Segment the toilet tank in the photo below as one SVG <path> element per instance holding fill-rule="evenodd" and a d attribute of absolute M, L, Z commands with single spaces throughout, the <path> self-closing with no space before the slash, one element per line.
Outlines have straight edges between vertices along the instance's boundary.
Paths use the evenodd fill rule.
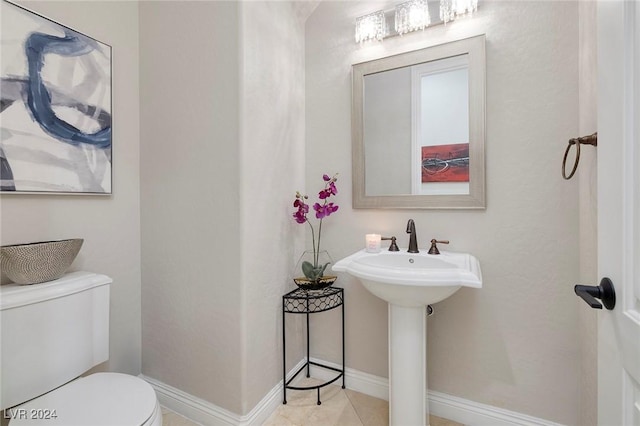
<path fill-rule="evenodd" d="M 5 409 L 19 404 L 38 396 L 66 383 L 93 367 L 107 360 L 109 355 L 109 289 L 112 279 L 104 275 L 85 272 L 74 272 L 54 281 L 31 285 L 0 285 L 0 408 Z"/>

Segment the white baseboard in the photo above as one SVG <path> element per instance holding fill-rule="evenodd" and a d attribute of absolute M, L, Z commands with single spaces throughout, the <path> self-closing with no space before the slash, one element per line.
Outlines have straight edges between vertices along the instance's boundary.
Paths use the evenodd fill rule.
<path fill-rule="evenodd" d="M 257 426 L 263 424 L 282 402 L 282 390 L 283 382 L 279 381 L 247 415 L 241 415 L 231 412 L 212 403 L 191 395 L 178 389 L 146 376 L 140 374 L 141 378 L 150 383 L 156 392 L 159 401 L 162 406 L 183 416 L 196 423 L 206 426 Z M 301 360 L 287 375 L 287 380 L 304 365 L 305 360 Z"/>
<path fill-rule="evenodd" d="M 282 389 L 282 380 L 273 388 L 267 394 L 248 414 L 243 416 L 229 411 L 151 378 L 141 375 L 140 377 L 149 382 L 155 390 L 161 405 L 199 424 L 209 426 L 257 426 L 263 424 L 281 403 Z M 430 414 L 472 426 L 563 426 L 557 423 L 524 414 L 472 401 L 435 391 L 430 390 L 428 397 Z M 348 389 L 388 401 L 388 379 L 349 368 L 345 370 L 345 382 Z M 311 366 L 311 376 L 323 380 L 330 380 L 336 376 L 334 371 Z M 304 358 L 287 374 L 287 380 L 305 364 Z M 311 358 L 312 361 L 341 369 L 341 365 L 317 359 Z M 334 383 L 340 386 L 343 381 L 339 380 Z"/>
<path fill-rule="evenodd" d="M 240 425 L 241 416 L 231 412 L 199 398 L 156 380 L 140 374 L 140 377 L 150 383 L 156 392 L 160 405 L 183 416 L 196 423 L 202 425 L 223 426 Z"/>
<path fill-rule="evenodd" d="M 450 395 L 435 391 L 430 390 L 428 395 L 430 413 L 436 416 L 452 420 L 466 425 L 479 426 L 562 426 L 561 424 L 538 418 L 521 413 L 511 411 L 501 408 L 479 403 Z"/>
<path fill-rule="evenodd" d="M 429 390 L 428 395 L 429 412 L 436 416 L 455 421 L 469 426 L 563 426 L 559 424 L 527 415 L 445 394 L 440 392 Z M 362 372 L 354 369 L 345 368 L 346 388 L 381 399 L 388 400 L 388 379 Z M 328 380 L 336 375 L 332 371 L 312 366 L 311 371 L 312 376 L 324 380 Z M 342 368 L 337 364 L 312 358 L 310 360 L 336 368 Z"/>

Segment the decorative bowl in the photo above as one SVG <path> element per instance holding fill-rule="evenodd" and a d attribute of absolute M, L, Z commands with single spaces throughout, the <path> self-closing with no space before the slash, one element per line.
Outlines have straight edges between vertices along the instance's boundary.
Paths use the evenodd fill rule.
<path fill-rule="evenodd" d="M 58 279 L 65 273 L 75 259 L 83 244 L 84 239 L 67 239 L 67 240 L 40 242 L 4 246 L 0 247 L 0 267 L 3 273 L 16 284 L 34 284 Z"/>
<path fill-rule="evenodd" d="M 294 278 L 294 282 L 299 286 L 297 287 L 308 290 L 319 290 L 327 287 L 333 284 L 337 280 L 337 276 L 324 276 L 314 281 L 313 281 L 305 277 Z"/>

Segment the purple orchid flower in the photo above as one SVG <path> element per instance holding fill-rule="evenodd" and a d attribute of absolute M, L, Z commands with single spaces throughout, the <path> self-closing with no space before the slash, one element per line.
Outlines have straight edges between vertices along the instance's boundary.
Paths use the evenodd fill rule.
<path fill-rule="evenodd" d="M 309 211 L 309 207 L 303 200 L 304 196 L 297 193 L 296 198 L 293 204 L 294 207 L 297 207 L 298 210 L 293 214 L 293 216 L 297 223 L 304 224 L 307 220 L 307 214 Z"/>
<path fill-rule="evenodd" d="M 328 203 L 321 205 L 319 203 L 315 203 L 313 207 L 316 212 L 316 218 L 321 219 L 322 219 L 329 216 L 333 213 L 338 210 L 339 206 L 335 205 L 333 204 L 335 203 Z"/>

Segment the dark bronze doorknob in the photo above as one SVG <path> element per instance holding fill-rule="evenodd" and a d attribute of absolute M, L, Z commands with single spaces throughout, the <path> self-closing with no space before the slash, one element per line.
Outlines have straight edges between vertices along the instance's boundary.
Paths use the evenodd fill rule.
<path fill-rule="evenodd" d="M 612 281 L 605 276 L 601 281 L 599 286 L 576 285 L 574 288 L 575 293 L 594 309 L 602 309 L 603 303 L 606 309 L 611 310 L 615 307 L 616 300 L 614 287 Z M 596 299 L 600 299 L 601 303 Z"/>

